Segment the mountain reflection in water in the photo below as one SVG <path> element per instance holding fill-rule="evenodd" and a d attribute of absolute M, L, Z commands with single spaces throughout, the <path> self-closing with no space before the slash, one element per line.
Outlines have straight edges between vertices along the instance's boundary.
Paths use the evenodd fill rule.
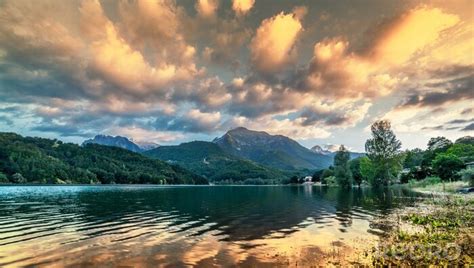
<path fill-rule="evenodd" d="M 313 186 L 133 186 L 115 185 L 111 186 L 0 186 L 0 266 L 94 266 L 100 265 L 117 266 L 179 266 L 193 265 L 205 267 L 217 265 L 261 266 L 288 265 L 316 265 L 320 262 L 355 254 L 354 249 L 370 246 L 376 238 L 369 225 L 371 218 L 390 212 L 393 208 L 412 204 L 415 200 L 414 194 L 402 189 L 381 191 L 366 189 L 343 190 Z"/>

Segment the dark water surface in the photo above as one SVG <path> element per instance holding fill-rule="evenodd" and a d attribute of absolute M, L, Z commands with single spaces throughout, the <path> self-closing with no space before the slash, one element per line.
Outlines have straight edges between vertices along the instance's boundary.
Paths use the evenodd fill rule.
<path fill-rule="evenodd" d="M 314 186 L 118 186 L 0 186 L 0 266 L 14 267 L 30 265 L 52 267 L 75 266 L 97 266 L 104 267 L 127 266 L 141 267 L 222 266 L 246 266 L 255 267 L 279 265 L 283 266 L 312 265 L 324 260 L 348 256 L 357 256 L 357 250 L 369 246 L 378 238 L 376 234 L 379 230 L 371 228 L 370 219 L 388 213 L 394 208 L 414 204 L 414 194 L 402 189 L 376 192 L 370 189 L 344 190 Z"/>

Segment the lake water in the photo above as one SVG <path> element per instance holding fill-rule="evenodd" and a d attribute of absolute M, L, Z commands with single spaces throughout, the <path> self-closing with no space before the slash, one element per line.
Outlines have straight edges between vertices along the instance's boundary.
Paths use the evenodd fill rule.
<path fill-rule="evenodd" d="M 373 218 L 390 212 L 393 208 L 413 204 L 415 195 L 402 189 L 375 192 L 369 189 L 342 190 L 335 188 L 303 186 L 112 186 L 0 186 L 0 267 L 37 266 L 57 267 L 70 266 L 97 266 L 101 267 L 132 266 L 138 267 L 227 266 L 261 267 L 266 266 L 306 266 L 362 258 L 361 250 L 374 244 L 380 231 L 372 227 L 370 222 Z"/>

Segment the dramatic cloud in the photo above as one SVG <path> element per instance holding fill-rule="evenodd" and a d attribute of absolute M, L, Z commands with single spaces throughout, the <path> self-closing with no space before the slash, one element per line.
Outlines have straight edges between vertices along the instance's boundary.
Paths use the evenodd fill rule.
<path fill-rule="evenodd" d="M 329 106 L 312 107 L 308 107 L 302 111 L 300 118 L 303 119 L 302 124 L 304 126 L 314 125 L 318 123 L 323 126 L 325 125 L 334 126 L 352 126 L 356 123 L 363 119 L 371 105 L 370 103 L 365 103 L 361 105 L 354 105 L 352 106 L 346 105 L 344 110 L 340 109 L 335 110 L 333 107 Z M 342 110 L 344 112 L 337 112 Z"/>
<path fill-rule="evenodd" d="M 195 65 L 191 62 L 181 66 L 170 62 L 160 61 L 153 65 L 149 64 L 140 51 L 134 49 L 120 36 L 115 26 L 104 15 L 99 2 L 93 1 L 85 1 L 81 7 L 81 19 L 82 25 L 91 40 L 91 52 L 93 58 L 91 68 L 96 71 L 109 82 L 118 87 L 124 88 L 128 93 L 137 94 L 142 94 L 162 88 L 170 83 L 174 81 L 187 80 L 191 79 L 197 72 Z M 194 56 L 195 48 L 191 46 L 186 46 L 182 52 L 183 60 L 190 59 Z M 155 15 L 150 11 L 150 16 Z"/>
<path fill-rule="evenodd" d="M 251 59 L 257 70 L 266 73 L 270 73 L 278 71 L 282 69 L 288 64 L 294 61 L 296 57 L 296 53 L 295 44 L 299 35 L 303 29 L 301 22 L 302 17 L 298 16 L 302 12 L 286 14 L 282 12 L 270 18 L 263 20 L 256 32 L 256 34 L 253 38 L 250 45 L 251 55 Z"/>
<path fill-rule="evenodd" d="M 370 56 L 374 57 L 376 61 L 381 61 L 385 64 L 403 64 L 413 56 L 417 52 L 436 41 L 441 35 L 443 31 L 457 24 L 460 20 L 458 16 L 451 14 L 447 14 L 437 8 L 430 8 L 423 6 L 411 10 L 388 22 L 379 29 L 379 32 L 374 41 L 373 47 L 369 51 Z"/>
<path fill-rule="evenodd" d="M 472 123 L 466 126 L 461 130 L 465 131 L 474 131 L 474 123 Z"/>
<path fill-rule="evenodd" d="M 60 136 L 76 142 L 99 133 L 128 136 L 140 140 L 149 138 L 159 143 L 186 141 L 197 137 L 210 139 L 233 127 L 243 126 L 303 140 L 338 143 L 344 130 L 361 137 L 368 123 L 378 118 L 389 118 L 396 130 L 403 134 L 423 133 L 427 135 L 446 135 L 454 138 L 472 131 L 474 64 L 474 18 L 469 9 L 442 3 L 436 6 L 422 5 L 416 0 L 396 9 L 391 1 L 383 5 L 361 5 L 353 4 L 350 13 L 333 8 L 323 1 L 306 1 L 302 7 L 276 1 L 270 9 L 256 0 L 235 0 L 231 1 L 203 0 L 195 2 L 167 0 L 107 1 L 89 0 L 67 1 L 18 1 L 0 1 L 0 130 L 36 135 Z M 353 147 L 363 146 L 359 144 L 347 144 Z"/>
<path fill-rule="evenodd" d="M 471 67 L 464 72 L 450 73 L 447 75 L 454 75 L 454 77 L 450 76 L 444 76 L 438 71 L 434 77 L 438 81 L 425 83 L 426 89 L 421 91 L 419 90 L 414 92 L 401 104 L 401 108 L 408 106 L 425 106 L 438 107 L 444 104 L 456 102 L 464 100 L 474 99 L 474 67 Z"/>
<path fill-rule="evenodd" d="M 396 78 L 391 77 L 390 74 L 378 73 L 376 69 L 371 63 L 356 55 L 347 51 L 348 47 L 348 42 L 338 39 L 333 39 L 320 42 L 314 46 L 313 57 L 307 71 L 303 73 L 303 84 L 300 85 L 302 89 L 311 91 L 318 94 L 335 98 L 351 98 L 370 97 L 387 94 L 397 82 Z"/>
<path fill-rule="evenodd" d="M 440 9 L 423 7 L 410 10 L 386 23 L 378 26 L 377 33 L 367 45 L 363 54 L 349 51 L 350 43 L 341 38 L 327 39 L 315 44 L 311 62 L 307 70 L 299 73 L 300 88 L 313 91 L 319 94 L 347 98 L 374 97 L 388 94 L 396 89 L 407 78 L 399 71 L 400 67 L 422 50 L 437 40 L 445 30 L 457 24 L 460 20 L 457 16 L 444 13 Z"/>

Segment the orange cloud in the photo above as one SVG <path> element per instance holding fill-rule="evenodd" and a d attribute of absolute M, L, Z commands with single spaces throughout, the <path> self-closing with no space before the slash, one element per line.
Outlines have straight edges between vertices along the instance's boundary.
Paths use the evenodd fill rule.
<path fill-rule="evenodd" d="M 421 63 L 415 59 L 425 56 L 429 58 L 430 53 L 441 53 L 436 49 L 431 46 L 442 38 L 447 39 L 442 33 L 459 22 L 459 18 L 455 15 L 447 14 L 436 8 L 419 7 L 408 11 L 381 28 L 377 36 L 366 49 L 366 53 L 359 54 L 348 51 L 349 43 L 340 38 L 325 40 L 317 43 L 314 47 L 313 57 L 304 84 L 312 91 L 327 96 L 332 96 L 338 98 L 356 98 L 367 97 L 371 98 L 388 94 L 405 82 L 408 74 L 402 73 Z"/>
<path fill-rule="evenodd" d="M 253 6 L 255 2 L 255 0 L 233 0 L 232 4 L 232 8 L 236 13 L 238 16 L 245 15 L 246 13 L 250 11 L 250 10 Z"/>
<path fill-rule="evenodd" d="M 169 62 L 161 62 L 155 66 L 149 63 L 144 57 L 140 51 L 135 49 L 124 39 L 120 35 L 116 27 L 104 14 L 101 5 L 98 1 L 84 1 L 81 7 L 81 24 L 90 39 L 91 63 L 91 67 L 105 77 L 105 79 L 119 87 L 127 90 L 131 93 L 145 94 L 163 87 L 173 81 L 189 80 L 198 72 L 192 63 L 182 66 Z M 182 53 L 184 58 L 192 58 L 195 52 L 195 48 L 188 45 Z"/>
<path fill-rule="evenodd" d="M 457 24 L 460 20 L 458 16 L 444 13 L 443 11 L 437 8 L 419 7 L 410 11 L 393 21 L 375 42 L 375 45 L 371 53 L 375 59 L 381 61 L 385 64 L 400 64 L 404 63 L 408 60 L 416 53 L 435 41 L 440 37 L 443 31 Z"/>
<path fill-rule="evenodd" d="M 196 4 L 196 9 L 198 13 L 201 17 L 208 18 L 214 17 L 216 12 L 219 5 L 219 1 L 217 0 L 198 0 Z"/>
<path fill-rule="evenodd" d="M 303 28 L 300 19 L 302 18 L 293 13 L 287 14 L 283 13 L 283 12 L 275 16 L 264 20 L 257 30 L 256 34 L 252 40 L 250 46 L 252 62 L 257 69 L 258 70 L 266 73 L 270 73 L 278 71 L 282 69 L 288 64 L 295 60 L 296 54 L 295 43 Z"/>

